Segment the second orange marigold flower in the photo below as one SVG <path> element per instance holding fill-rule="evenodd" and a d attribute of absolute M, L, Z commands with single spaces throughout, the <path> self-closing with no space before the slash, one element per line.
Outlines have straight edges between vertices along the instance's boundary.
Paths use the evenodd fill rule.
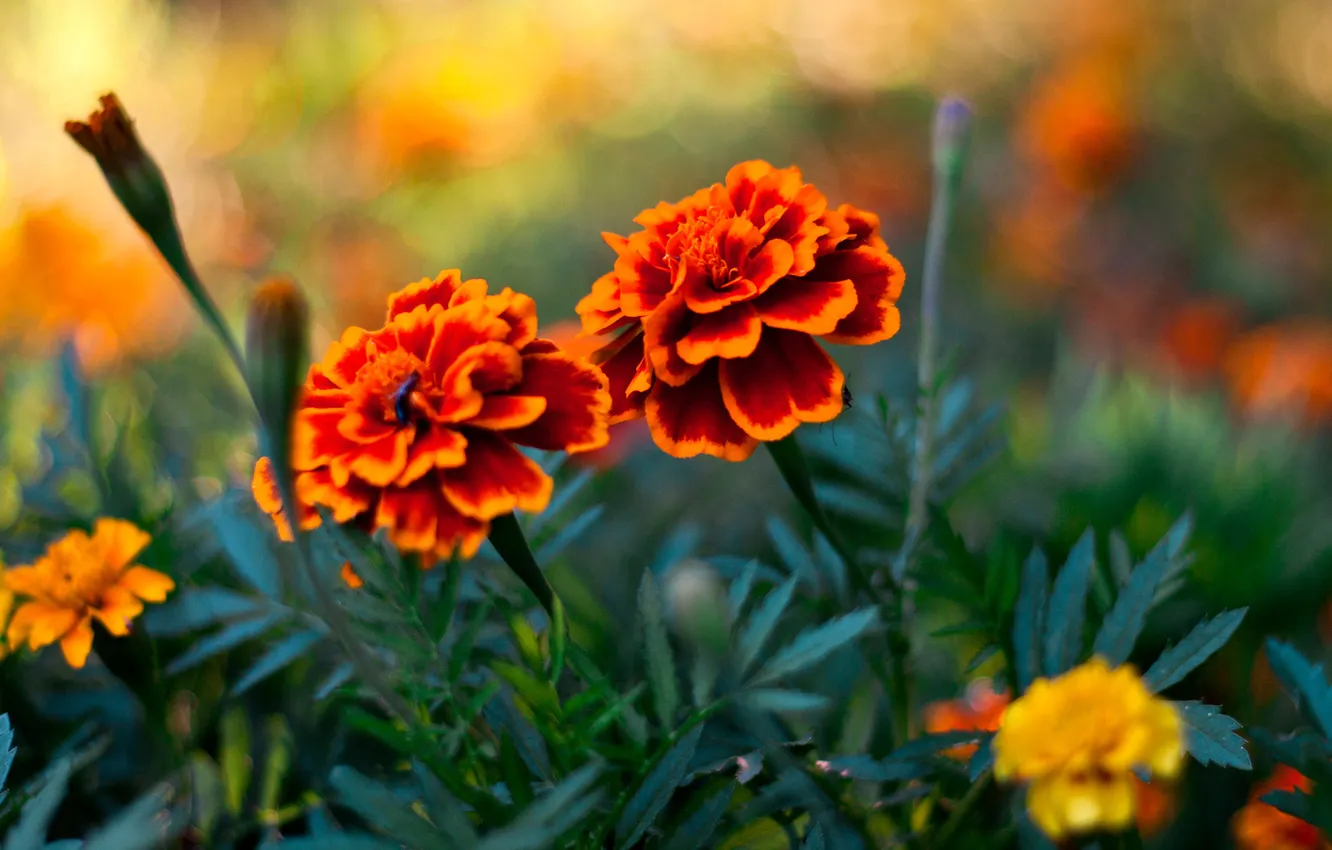
<path fill-rule="evenodd" d="M 657 446 L 679 458 L 705 453 L 735 461 L 747 459 L 759 442 L 784 439 L 802 422 L 827 422 L 842 412 L 844 375 L 815 337 L 842 344 L 870 344 L 894 336 L 901 322 L 896 304 L 906 275 L 878 234 L 878 218 L 846 204 L 834 210 L 820 191 L 804 181 L 799 170 L 751 160 L 731 168 L 725 180 L 674 204 L 662 203 L 633 219 L 644 229 L 627 237 L 603 234 L 618 256 L 614 269 L 599 279 L 577 307 L 587 334 L 621 334 L 598 354 L 610 382 L 613 423 L 645 415 Z"/>
<path fill-rule="evenodd" d="M 541 467 L 517 449 L 518 444 L 545 450 L 588 451 L 607 444 L 610 403 L 604 374 L 537 337 L 537 307 L 530 297 L 507 289 L 489 295 L 485 280 L 463 280 L 456 269 L 408 286 L 391 297 L 385 326 L 373 332 L 351 327 L 310 370 L 293 430 L 293 463 L 300 527 L 313 528 L 320 522 L 315 505 L 326 506 L 336 521 L 388 529 L 390 541 L 403 550 L 448 557 L 456 550 L 470 558 L 488 534 L 490 520 L 516 509 L 540 512 L 549 501 L 554 483 Z M 258 504 L 273 517 L 283 538 L 291 537 L 290 519 L 279 497 L 270 462 L 264 457 L 256 466 L 253 488 Z"/>

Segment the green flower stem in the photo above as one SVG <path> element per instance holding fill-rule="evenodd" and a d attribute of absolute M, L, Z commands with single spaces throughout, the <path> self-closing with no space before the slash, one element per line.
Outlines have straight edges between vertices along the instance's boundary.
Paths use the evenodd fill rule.
<path fill-rule="evenodd" d="M 178 229 L 173 222 L 170 227 L 161 228 L 161 232 L 148 232 L 149 236 L 169 266 L 184 286 L 204 320 L 219 338 L 233 363 L 244 377 L 246 371 L 244 358 L 239 346 L 212 297 L 204 287 L 186 251 Z"/>
<path fill-rule="evenodd" d="M 849 547 L 831 523 L 815 495 L 807 461 L 794 433 L 783 440 L 765 443 L 788 487 L 816 526 L 844 562 L 856 588 L 867 595 L 878 608 L 888 630 L 887 639 L 892 660 L 892 674 L 889 678 L 879 677 L 890 696 L 894 720 L 894 746 L 900 746 L 910 739 L 911 711 L 911 695 L 906 673 L 906 662 L 910 652 L 909 638 L 901 628 L 900 604 L 901 590 L 887 574 L 881 574 L 889 583 L 899 601 L 899 610 L 894 611 L 888 601 L 874 584 Z"/>
<path fill-rule="evenodd" d="M 511 512 L 492 520 L 489 539 L 502 559 L 535 595 L 541 605 L 553 619 L 555 612 L 555 595 L 536 561 L 516 516 Z"/>
<path fill-rule="evenodd" d="M 993 780 L 993 771 L 987 770 L 974 782 L 963 797 L 954 808 L 947 819 L 929 841 L 929 847 L 934 848 L 943 848 L 961 824 L 971 812 Z"/>

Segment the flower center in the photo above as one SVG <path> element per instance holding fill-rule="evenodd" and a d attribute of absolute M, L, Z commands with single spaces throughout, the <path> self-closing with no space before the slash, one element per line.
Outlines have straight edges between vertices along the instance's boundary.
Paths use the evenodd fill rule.
<path fill-rule="evenodd" d="M 731 267 L 723 253 L 718 233 L 724 233 L 725 229 L 717 226 L 723 221 L 723 214 L 715 208 L 710 208 L 704 215 L 684 224 L 670 240 L 671 246 L 676 248 L 671 252 L 678 262 L 694 266 L 704 272 L 714 290 L 726 292 L 740 277 L 740 271 Z"/>
<path fill-rule="evenodd" d="M 382 352 L 371 346 L 368 351 L 368 361 L 357 374 L 357 384 L 369 399 L 377 401 L 385 418 L 405 425 L 409 420 L 413 409 L 412 399 L 415 394 L 420 392 L 424 365 L 417 357 L 400 349 Z"/>
<path fill-rule="evenodd" d="M 85 546 L 58 544 L 50 549 L 46 563 L 47 571 L 47 593 L 51 601 L 64 608 L 78 610 L 99 606 L 103 595 L 108 586 L 113 583 L 114 577 L 103 564 L 103 560 L 98 553 L 88 551 Z"/>

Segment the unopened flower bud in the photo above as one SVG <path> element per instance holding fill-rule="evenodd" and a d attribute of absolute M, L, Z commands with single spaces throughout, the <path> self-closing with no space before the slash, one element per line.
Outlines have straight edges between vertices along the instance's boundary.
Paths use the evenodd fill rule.
<path fill-rule="evenodd" d="M 932 140 L 932 155 L 934 168 L 937 174 L 947 179 L 955 178 L 960 172 L 967 141 L 971 115 L 971 111 L 967 103 L 958 97 L 950 96 L 941 101 L 935 113 Z"/>
<path fill-rule="evenodd" d="M 161 170 L 141 144 L 130 120 L 115 94 L 109 93 L 100 98 L 101 109 L 91 114 L 86 122 L 67 121 L 64 129 L 78 144 L 94 157 L 113 191 L 135 222 L 156 241 L 175 227 L 174 208 Z"/>
<path fill-rule="evenodd" d="M 702 654 L 714 657 L 722 657 L 730 644 L 731 614 L 725 587 L 717 573 L 710 565 L 698 560 L 687 560 L 676 565 L 667 575 L 665 591 L 668 612 L 672 626 L 678 634 Z"/>
<path fill-rule="evenodd" d="M 252 296 L 247 317 L 245 362 L 247 380 L 258 411 L 273 440 L 286 440 L 291 420 L 303 384 L 307 358 L 308 310 L 306 301 L 299 287 L 290 278 L 275 278 L 257 287 Z"/>

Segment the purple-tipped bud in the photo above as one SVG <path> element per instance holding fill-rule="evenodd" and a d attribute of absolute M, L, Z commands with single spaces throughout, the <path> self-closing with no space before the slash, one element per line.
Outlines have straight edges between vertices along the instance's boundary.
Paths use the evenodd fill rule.
<path fill-rule="evenodd" d="M 965 101 L 955 96 L 949 96 L 942 100 L 936 110 L 933 128 L 932 145 L 932 158 L 936 173 L 951 177 L 959 173 L 967 140 L 971 115 L 971 109 Z"/>

